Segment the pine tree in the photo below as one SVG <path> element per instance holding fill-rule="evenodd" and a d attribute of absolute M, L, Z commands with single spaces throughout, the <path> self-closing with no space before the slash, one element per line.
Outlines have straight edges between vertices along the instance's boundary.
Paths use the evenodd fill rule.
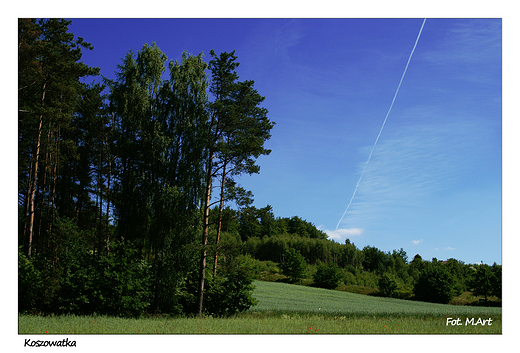
<path fill-rule="evenodd" d="M 218 252 L 218 246 L 220 239 L 224 203 L 232 199 L 236 200 L 239 206 L 248 206 L 252 201 L 252 194 L 234 183 L 233 176 L 245 173 L 250 174 L 259 172 L 259 166 L 255 164 L 255 160 L 261 155 L 268 155 L 271 151 L 264 148 L 264 142 L 270 138 L 270 134 L 273 124 L 267 117 L 267 109 L 260 107 L 264 99 L 254 88 L 254 81 L 238 81 L 236 69 L 239 65 L 233 52 L 229 53 L 223 52 L 218 57 L 212 49 L 209 54 L 213 57 L 209 64 L 212 78 L 209 90 L 214 99 L 209 108 L 210 115 L 209 134 L 207 149 L 208 153 L 207 157 L 204 205 L 202 251 L 200 271 L 199 302 L 199 315 L 202 315 L 203 298 L 208 238 L 210 222 L 209 218 L 214 179 L 220 179 L 219 211 L 217 225 L 216 248 L 214 258 L 213 276 L 217 274 Z"/>
<path fill-rule="evenodd" d="M 60 199 L 59 184 L 63 171 L 64 162 L 74 154 L 75 142 L 68 138 L 81 84 L 79 78 L 98 74 L 99 69 L 89 67 L 79 61 L 82 55 L 81 49 L 92 49 L 92 46 L 81 38 L 74 39 L 74 35 L 67 30 L 71 22 L 61 19 L 19 19 L 19 157 L 19 193 L 23 211 L 22 239 L 26 246 L 27 257 L 31 259 L 35 242 L 42 241 L 41 237 L 52 233 L 52 225 L 57 213 L 57 204 L 65 201 Z"/>

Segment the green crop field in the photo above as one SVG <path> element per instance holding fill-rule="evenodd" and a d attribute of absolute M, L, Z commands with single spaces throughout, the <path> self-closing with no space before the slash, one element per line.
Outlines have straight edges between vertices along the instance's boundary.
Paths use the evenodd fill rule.
<path fill-rule="evenodd" d="M 405 334 L 409 333 L 434 334 L 502 334 L 501 308 L 446 305 L 367 296 L 363 295 L 287 284 L 257 281 L 254 295 L 259 301 L 258 305 L 246 312 L 232 318 L 168 318 L 164 317 L 132 319 L 101 316 L 70 316 L 66 315 L 51 317 L 19 315 L 19 334 L 26 334 L 269 334 Z M 447 324 L 448 318 L 452 318 L 451 323 Z"/>
<path fill-rule="evenodd" d="M 376 316 L 380 317 L 397 316 L 430 317 L 449 316 L 501 316 L 501 308 L 493 307 L 481 307 L 439 304 L 388 298 L 376 297 L 358 294 L 281 283 L 256 281 L 254 296 L 259 300 L 259 304 L 249 310 L 255 312 L 291 312 L 331 314 L 350 317 L 355 316 Z"/>

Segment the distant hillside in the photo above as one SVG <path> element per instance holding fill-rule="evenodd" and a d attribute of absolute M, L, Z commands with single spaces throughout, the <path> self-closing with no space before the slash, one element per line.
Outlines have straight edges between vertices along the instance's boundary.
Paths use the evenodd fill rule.
<path fill-rule="evenodd" d="M 484 307 L 456 306 L 445 304 L 438 304 L 389 298 L 375 297 L 345 292 L 274 282 L 254 281 L 255 288 L 253 295 L 260 302 L 248 310 L 252 312 L 282 312 L 328 314 L 344 316 L 358 315 L 377 316 L 443 316 L 447 315 L 475 317 L 480 316 L 501 316 L 503 310 L 498 307 Z"/>

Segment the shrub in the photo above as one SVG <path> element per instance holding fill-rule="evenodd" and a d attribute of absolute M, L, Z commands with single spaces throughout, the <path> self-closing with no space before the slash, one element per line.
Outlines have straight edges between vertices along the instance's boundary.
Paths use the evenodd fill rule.
<path fill-rule="evenodd" d="M 414 288 L 415 297 L 419 300 L 437 303 L 448 303 L 453 298 L 455 281 L 452 274 L 440 263 L 435 261 L 427 264 L 420 273 Z"/>
<path fill-rule="evenodd" d="M 256 264 L 252 258 L 248 255 L 244 256 L 242 255 L 235 258 L 227 259 L 220 273 L 221 281 L 216 283 L 220 286 L 221 295 L 217 297 L 217 305 L 213 305 L 212 313 L 221 316 L 230 316 L 246 310 L 258 302 L 252 295 L 254 288 L 253 281 L 257 273 Z"/>
<path fill-rule="evenodd" d="M 492 267 L 492 270 L 494 275 L 492 279 L 492 287 L 493 285 L 492 295 L 494 295 L 501 299 L 502 297 L 502 267 L 503 266 L 494 264 Z"/>
<path fill-rule="evenodd" d="M 96 291 L 95 299 L 98 304 L 98 310 L 104 313 L 121 316 L 137 316 L 145 312 L 151 304 L 151 266 L 147 261 L 139 258 L 137 250 L 133 248 L 129 242 L 120 241 L 110 243 L 110 253 L 100 257 L 98 267 L 98 276 L 95 287 Z"/>
<path fill-rule="evenodd" d="M 501 280 L 499 281 L 488 265 L 480 265 L 475 272 L 469 283 L 469 286 L 473 295 L 477 296 L 484 295 L 486 301 L 489 299 L 487 297 L 499 292 L 495 288 L 501 287 Z M 501 275 L 501 268 L 500 270 L 500 277 Z"/>
<path fill-rule="evenodd" d="M 204 285 L 203 312 L 206 315 L 217 316 L 230 316 L 246 310 L 258 302 L 252 295 L 254 288 L 253 284 L 255 273 L 255 260 L 248 255 L 241 255 L 234 257 L 227 256 L 220 261 L 221 265 L 215 277 L 207 271 Z M 198 297 L 200 274 L 195 268 L 188 276 L 184 284 L 179 297 L 179 301 L 185 314 L 194 314 L 198 313 Z"/>
<path fill-rule="evenodd" d="M 360 286 L 364 286 L 368 287 L 377 288 L 378 277 L 375 273 L 367 271 L 358 271 L 356 275 L 356 284 Z"/>
<path fill-rule="evenodd" d="M 307 270 L 307 263 L 304 257 L 300 253 L 300 252 L 290 247 L 284 254 L 284 262 L 282 262 L 280 266 L 283 274 L 290 278 L 294 282 L 298 281 L 305 277 Z"/>
<path fill-rule="evenodd" d="M 18 254 L 18 300 L 19 312 L 27 312 L 37 309 L 38 299 L 41 294 L 42 282 L 41 275 L 40 273 L 22 252 L 20 246 Z"/>
<path fill-rule="evenodd" d="M 337 287 L 342 277 L 342 272 L 340 268 L 334 263 L 325 263 L 318 260 L 316 264 L 316 272 L 313 277 L 314 282 L 316 286 L 329 289 L 333 289 Z"/>
<path fill-rule="evenodd" d="M 406 286 L 399 285 L 398 287 L 393 294 L 392 297 L 400 299 L 409 299 L 412 297 L 413 293 L 413 289 Z"/>
<path fill-rule="evenodd" d="M 395 278 L 391 275 L 387 273 L 384 273 L 381 277 L 378 282 L 378 287 L 379 291 L 382 295 L 386 297 L 390 297 L 393 296 L 398 287 L 398 284 Z"/>
<path fill-rule="evenodd" d="M 56 301 L 59 312 L 82 314 L 87 314 L 94 310 L 94 304 L 92 299 L 93 287 L 95 273 L 92 262 L 92 256 L 86 249 L 88 248 L 85 240 L 86 236 L 84 231 L 80 230 L 72 220 L 65 218 L 57 218 L 54 230 L 56 238 L 60 240 L 62 246 L 59 251 L 58 269 L 59 281 L 60 285 Z"/>
<path fill-rule="evenodd" d="M 357 284 L 356 277 L 352 272 L 348 271 L 346 271 L 346 272 L 343 276 L 343 281 L 345 285 L 353 285 Z"/>

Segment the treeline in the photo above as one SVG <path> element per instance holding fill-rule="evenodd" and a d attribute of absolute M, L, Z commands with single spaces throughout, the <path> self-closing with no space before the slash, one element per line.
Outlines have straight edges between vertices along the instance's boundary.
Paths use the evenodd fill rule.
<path fill-rule="evenodd" d="M 93 46 L 69 32 L 70 21 L 59 19 L 19 19 L 18 153 L 19 291 L 20 310 L 26 311 L 123 314 L 156 313 L 228 314 L 247 308 L 255 302 L 251 297 L 251 279 L 241 264 L 241 258 L 230 254 L 219 263 L 219 232 L 224 205 L 233 200 L 241 209 L 251 204 L 253 194 L 236 184 L 235 178 L 242 174 L 259 173 L 256 158 L 271 152 L 263 147 L 274 124 L 267 117 L 267 110 L 261 106 L 264 99 L 256 90 L 252 80 L 240 81 L 235 69 L 239 66 L 234 52 L 217 54 L 211 50 L 209 63 L 202 56 L 183 53 L 181 61 L 167 61 L 166 55 L 155 45 L 144 44 L 140 51 L 127 53 L 117 67 L 116 80 L 98 79 L 100 70 L 81 63 L 82 50 L 93 50 Z M 217 220 L 209 220 L 209 209 L 218 204 Z M 217 237 L 208 243 L 209 227 L 216 229 Z M 85 84 L 83 78 L 94 77 L 93 83 Z M 213 271 L 206 272 L 210 259 Z"/>
<path fill-rule="evenodd" d="M 444 303 L 465 292 L 471 292 L 477 296 L 484 296 L 486 302 L 489 296 L 501 297 L 502 269 L 500 265 L 478 265 L 466 264 L 455 259 L 424 261 L 418 253 L 410 260 L 406 252 L 402 249 L 385 252 L 373 246 L 369 246 L 359 249 L 348 239 L 342 244 L 331 240 L 311 223 L 297 217 L 287 218 L 275 217 L 270 206 L 259 209 L 251 207 L 242 212 L 226 209 L 223 225 L 224 243 L 257 260 L 256 265 L 258 272 L 282 273 L 295 283 L 305 278 L 311 278 L 314 285 L 327 288 L 335 288 L 340 284 L 377 288 L 379 295 Z"/>

